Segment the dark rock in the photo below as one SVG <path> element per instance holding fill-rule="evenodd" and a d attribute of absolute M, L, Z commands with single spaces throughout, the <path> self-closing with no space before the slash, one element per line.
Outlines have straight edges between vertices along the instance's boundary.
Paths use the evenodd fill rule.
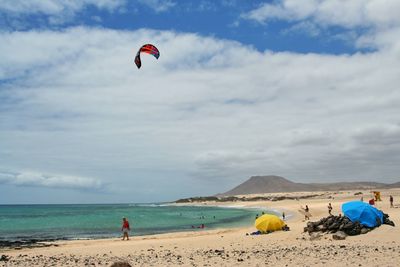
<path fill-rule="evenodd" d="M 219 255 L 220 255 L 224 254 L 224 250 L 220 250 L 216 249 L 214 252 Z"/>
<path fill-rule="evenodd" d="M 358 221 L 353 223 L 352 228 L 345 228 L 344 231 L 347 235 L 351 235 L 352 236 L 361 234 L 361 228 L 363 227 Z"/>
<path fill-rule="evenodd" d="M 388 219 L 387 220 L 384 224 L 390 225 L 394 227 L 395 226 L 394 222 Z"/>
<path fill-rule="evenodd" d="M 133 267 L 127 262 L 116 262 L 112 264 L 111 267 Z"/>
<path fill-rule="evenodd" d="M 329 216 L 327 220 L 326 219 L 326 224 L 329 225 L 331 225 L 334 221 L 334 217 L 333 216 Z"/>
<path fill-rule="evenodd" d="M 340 231 L 336 232 L 336 233 L 332 235 L 332 238 L 335 240 L 342 240 L 346 239 L 347 236 L 345 232 L 341 231 Z"/>
<path fill-rule="evenodd" d="M 338 224 L 340 223 L 335 222 L 328 227 L 329 230 L 333 230 L 338 229 L 340 225 Z"/>
<path fill-rule="evenodd" d="M 323 236 L 321 234 L 317 232 L 314 232 L 310 234 L 310 239 L 311 241 L 318 240 Z"/>
<path fill-rule="evenodd" d="M 395 226 L 394 222 L 389 219 L 389 215 L 385 213 L 383 213 L 383 224 L 392 225 L 390 226 Z"/>
<path fill-rule="evenodd" d="M 361 234 L 365 234 L 369 232 L 371 229 L 363 227 L 360 232 Z"/>
<path fill-rule="evenodd" d="M 350 221 L 346 223 L 343 227 L 343 229 L 350 229 L 354 228 L 354 224 Z"/>
<path fill-rule="evenodd" d="M 0 261 L 4 261 L 5 262 L 9 261 L 9 257 L 6 255 L 1 255 L 0 260 Z"/>

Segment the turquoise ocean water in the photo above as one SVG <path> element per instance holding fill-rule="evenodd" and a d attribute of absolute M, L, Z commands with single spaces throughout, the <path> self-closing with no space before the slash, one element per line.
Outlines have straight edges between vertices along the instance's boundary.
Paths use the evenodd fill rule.
<path fill-rule="evenodd" d="M 101 238 L 116 237 L 121 235 L 120 229 L 122 218 L 127 217 L 133 229 L 132 235 L 142 235 L 193 230 L 192 226 L 197 227 L 204 223 L 205 229 L 228 228 L 253 225 L 255 215 L 261 211 L 253 209 L 208 207 L 188 206 L 177 206 L 154 204 L 145 205 L 141 204 L 97 204 L 83 205 L 0 205 L 0 241 L 43 240 Z"/>

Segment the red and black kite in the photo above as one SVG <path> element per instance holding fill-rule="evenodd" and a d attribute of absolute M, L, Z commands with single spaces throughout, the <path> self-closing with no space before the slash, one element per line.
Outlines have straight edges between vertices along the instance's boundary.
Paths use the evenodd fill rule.
<path fill-rule="evenodd" d="M 142 67 L 141 66 L 141 62 L 140 55 L 142 52 L 145 53 L 153 55 L 156 59 L 158 59 L 160 55 L 159 51 L 154 45 L 150 44 L 146 44 L 142 46 L 138 51 L 135 58 L 135 63 L 138 68 Z"/>

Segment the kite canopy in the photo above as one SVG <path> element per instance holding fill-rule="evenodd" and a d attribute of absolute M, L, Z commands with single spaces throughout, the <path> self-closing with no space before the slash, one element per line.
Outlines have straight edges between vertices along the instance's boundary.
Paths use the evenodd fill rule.
<path fill-rule="evenodd" d="M 346 217 L 347 217 L 353 222 L 357 221 L 361 224 L 368 227 L 375 227 L 383 223 L 383 212 L 374 207 L 367 203 L 360 201 L 353 201 L 342 204 L 342 211 Z"/>
<path fill-rule="evenodd" d="M 273 231 L 282 230 L 282 226 L 283 228 L 285 225 L 284 221 L 281 220 L 278 216 L 270 214 L 265 214 L 255 220 L 255 227 L 260 231 L 264 233 L 268 231 Z"/>
<path fill-rule="evenodd" d="M 154 45 L 150 44 L 146 44 L 142 46 L 138 51 L 135 58 L 135 63 L 138 68 L 142 67 L 141 66 L 141 62 L 140 55 L 141 53 L 145 53 L 153 55 L 156 59 L 158 59 L 160 55 L 159 51 Z"/>

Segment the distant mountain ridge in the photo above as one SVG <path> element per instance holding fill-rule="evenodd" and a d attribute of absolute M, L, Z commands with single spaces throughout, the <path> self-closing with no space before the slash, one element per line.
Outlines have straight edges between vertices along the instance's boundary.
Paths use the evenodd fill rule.
<path fill-rule="evenodd" d="M 220 196 L 247 195 L 248 194 L 276 193 L 287 192 L 298 192 L 321 191 L 355 190 L 378 188 L 393 188 L 400 187 L 400 182 L 390 184 L 374 182 L 349 182 L 327 183 L 295 183 L 283 177 L 272 175 L 266 176 L 253 176 L 246 181 L 232 189 L 224 193 L 217 195 Z"/>

